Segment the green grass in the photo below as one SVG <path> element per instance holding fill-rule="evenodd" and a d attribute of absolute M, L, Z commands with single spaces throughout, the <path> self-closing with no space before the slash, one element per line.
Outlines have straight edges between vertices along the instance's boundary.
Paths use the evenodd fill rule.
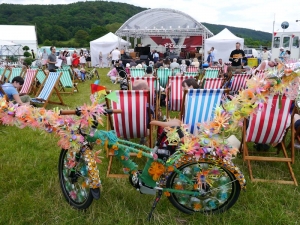
<path fill-rule="evenodd" d="M 113 224 L 136 225 L 147 224 L 146 218 L 155 197 L 140 194 L 130 185 L 127 179 L 120 179 L 106 178 L 107 160 L 104 159 L 99 168 L 103 186 L 100 200 L 94 201 L 89 209 L 83 212 L 72 209 L 65 200 L 60 189 L 57 169 L 60 150 L 56 143 L 58 139 L 53 135 L 37 130 L 32 130 L 28 128 L 22 129 L 1 126 L 1 130 L 5 132 L 0 135 L 1 146 L 0 155 L 0 224 L 95 224 L 108 225 Z M 179 225 L 198 224 L 252 224 L 300 224 L 300 218 L 300 195 L 299 188 L 291 185 L 285 185 L 266 183 L 252 183 L 249 178 L 246 164 L 239 157 L 233 161 L 244 173 L 247 180 L 247 191 L 241 193 L 237 203 L 228 211 L 219 215 L 204 215 L 200 214 L 186 215 L 174 208 L 164 196 L 154 212 L 153 224 Z M 79 92 L 72 94 L 63 94 L 63 99 L 68 106 L 63 108 L 73 109 L 85 103 L 89 103 L 90 85 L 94 80 L 78 84 Z M 255 177 L 276 177 L 285 178 L 288 174 L 287 168 L 284 164 L 272 163 L 254 163 Z M 100 83 L 110 89 L 118 89 L 119 85 L 112 84 L 106 75 L 108 69 L 99 69 L 101 75 Z M 292 166 L 299 183 L 300 181 L 299 151 L 296 151 L 296 163 Z M 56 105 L 47 105 L 49 110 Z"/>

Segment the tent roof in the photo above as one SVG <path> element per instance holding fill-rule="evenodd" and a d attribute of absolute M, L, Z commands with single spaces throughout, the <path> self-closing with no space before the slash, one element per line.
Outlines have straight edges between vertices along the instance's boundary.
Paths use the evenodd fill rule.
<path fill-rule="evenodd" d="M 18 40 L 25 41 L 30 41 L 35 40 L 37 39 L 36 35 L 35 26 L 29 25 L 0 25 L 0 30 L 1 38 L 2 40 L 13 41 L 20 41 Z"/>
<path fill-rule="evenodd" d="M 0 40 L 0 46 L 11 46 L 20 45 L 15 43 L 14 43 L 10 41 L 2 40 Z"/>
<path fill-rule="evenodd" d="M 99 38 L 92 41 L 90 42 L 93 43 L 101 43 L 99 44 L 104 43 L 102 44 L 107 43 L 112 43 L 119 42 L 123 44 L 128 44 L 130 43 L 122 39 L 114 34 L 110 32 L 109 33 Z"/>
<path fill-rule="evenodd" d="M 208 39 L 209 40 L 232 40 L 243 39 L 241 38 L 236 36 L 232 33 L 226 28 L 224 28 L 221 32 L 214 36 Z"/>
<path fill-rule="evenodd" d="M 119 36 L 139 37 L 150 36 L 165 36 L 165 35 L 177 37 L 184 36 L 197 36 L 204 35 L 210 37 L 214 35 L 203 25 L 187 14 L 176 10 L 164 8 L 157 8 L 143 11 L 135 15 L 126 21 L 115 33 Z"/>

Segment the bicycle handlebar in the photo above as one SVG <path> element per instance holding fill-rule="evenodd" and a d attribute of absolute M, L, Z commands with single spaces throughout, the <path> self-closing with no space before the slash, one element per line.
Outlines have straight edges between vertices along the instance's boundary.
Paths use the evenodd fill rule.
<path fill-rule="evenodd" d="M 78 111 L 81 111 L 79 110 L 60 110 L 60 115 L 78 115 Z M 118 113 L 122 113 L 122 110 L 120 109 L 105 109 L 106 113 L 109 114 Z"/>

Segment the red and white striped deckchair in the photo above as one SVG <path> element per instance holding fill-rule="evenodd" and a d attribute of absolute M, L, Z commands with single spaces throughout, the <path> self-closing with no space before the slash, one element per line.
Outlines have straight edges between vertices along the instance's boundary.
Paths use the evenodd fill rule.
<path fill-rule="evenodd" d="M 155 103 L 157 103 L 157 99 L 158 95 L 155 94 L 155 87 L 157 80 L 157 78 L 155 77 L 130 77 L 130 89 L 132 90 L 133 83 L 137 80 L 145 80 L 148 84 L 150 92 L 150 105 L 151 105 L 157 110 L 157 107 L 155 107 Z M 155 112 L 155 116 L 157 116 L 157 111 Z"/>
<path fill-rule="evenodd" d="M 252 75 L 250 74 L 235 74 L 233 77 L 233 79 L 230 90 L 232 91 L 230 92 L 237 92 L 241 90 L 246 88 L 246 81 L 251 78 Z"/>
<path fill-rule="evenodd" d="M 27 69 L 26 72 L 24 79 L 24 83 L 21 90 L 20 89 L 20 94 L 28 94 L 31 92 L 33 85 L 34 87 L 34 82 L 36 75 L 38 71 L 39 70 L 33 69 Z"/>
<path fill-rule="evenodd" d="M 194 66 L 189 66 L 186 68 L 186 72 L 198 72 L 199 70 L 199 68 Z"/>
<path fill-rule="evenodd" d="M 166 107 L 166 113 L 168 119 L 169 117 L 169 111 L 181 111 L 181 107 L 183 99 L 183 93 L 184 95 L 182 84 L 183 81 L 187 79 L 194 78 L 194 76 L 171 76 L 173 77 L 169 77 L 168 83 L 168 87 L 166 99 L 166 105 L 169 106 L 170 104 L 170 110 L 169 107 Z"/>
<path fill-rule="evenodd" d="M 150 92 L 143 90 L 119 90 L 114 92 L 118 98 L 118 102 L 110 101 L 106 100 L 107 106 L 112 109 L 121 109 L 123 113 L 117 114 L 113 114 L 108 117 L 108 128 L 115 130 L 117 137 L 122 138 L 129 139 L 138 138 L 142 138 L 149 137 L 149 144 L 151 147 L 151 132 L 147 133 L 147 129 L 148 123 L 151 119 L 151 114 L 149 106 L 150 98 Z M 124 177 L 124 174 L 111 174 L 111 167 L 114 154 L 108 154 L 109 158 L 109 163 L 107 171 L 107 177 Z"/>
<path fill-rule="evenodd" d="M 220 89 L 222 86 L 225 80 L 222 78 L 207 78 L 202 82 L 204 82 L 204 86 L 203 89 Z"/>
<path fill-rule="evenodd" d="M 279 95 L 269 97 L 266 103 L 264 103 L 262 108 L 255 113 L 250 116 L 248 128 L 246 118 L 244 122 L 243 133 L 243 157 L 248 163 L 249 174 L 252 181 L 261 181 L 265 182 L 267 181 L 280 183 L 287 184 L 291 184 L 298 185 L 292 169 L 291 164 L 294 163 L 294 145 L 292 142 L 291 149 L 291 153 L 289 157 L 284 142 L 284 137 L 288 130 L 290 125 L 294 125 L 293 120 L 294 109 L 291 115 L 291 108 L 293 101 L 288 98 L 284 95 L 281 99 Z M 264 161 L 283 162 L 287 163 L 292 180 L 280 180 L 254 179 L 252 172 L 251 161 Z M 278 143 L 283 151 L 283 156 L 278 156 L 274 157 L 266 156 L 250 155 L 246 142 L 253 142 L 257 144 L 276 144 Z M 292 133 L 291 139 L 294 140 L 294 132 L 290 132 Z"/>

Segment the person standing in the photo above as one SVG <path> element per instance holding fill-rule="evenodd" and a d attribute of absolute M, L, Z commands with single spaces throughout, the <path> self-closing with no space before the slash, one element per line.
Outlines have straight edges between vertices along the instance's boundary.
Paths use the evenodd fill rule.
<path fill-rule="evenodd" d="M 72 65 L 76 68 L 77 68 L 79 64 L 79 60 L 80 56 L 79 57 L 76 51 L 77 50 L 74 50 L 74 53 L 72 55 Z"/>
<path fill-rule="evenodd" d="M 85 67 L 86 61 L 86 57 L 84 53 L 83 49 L 81 49 L 79 54 L 80 56 L 80 65 L 84 67 Z"/>
<path fill-rule="evenodd" d="M 211 51 L 210 49 L 211 55 L 211 61 L 212 65 L 214 65 L 216 61 L 215 56 L 214 47 L 211 47 Z"/>
<path fill-rule="evenodd" d="M 103 68 L 103 56 L 101 50 L 99 53 L 99 67 L 102 68 Z"/>
<path fill-rule="evenodd" d="M 284 53 L 284 48 L 282 47 L 280 47 L 280 51 L 279 58 L 282 62 L 284 61 L 285 51 Z"/>
<path fill-rule="evenodd" d="M 42 66 L 46 66 L 47 65 L 48 57 L 48 52 L 47 54 L 46 49 L 43 49 L 43 51 L 41 55 Z"/>
<path fill-rule="evenodd" d="M 35 61 L 35 54 L 33 49 L 31 49 L 32 55 L 32 57 Z"/>
<path fill-rule="evenodd" d="M 115 47 L 117 48 L 113 50 L 111 54 L 112 58 L 112 63 L 113 65 L 116 60 L 120 60 L 120 56 L 121 54 L 119 50 L 118 51 L 118 47 Z"/>
<path fill-rule="evenodd" d="M 90 52 L 88 49 L 86 56 L 87 67 L 90 68 L 91 66 L 91 57 Z"/>
<path fill-rule="evenodd" d="M 153 57 L 154 64 L 155 62 L 156 64 L 159 59 L 159 55 L 156 50 L 154 50 Z"/>
<path fill-rule="evenodd" d="M 55 46 L 51 46 L 50 49 L 51 53 L 48 57 L 48 68 L 49 72 L 56 72 L 56 65 L 55 67 L 56 61 L 56 50 Z"/>
<path fill-rule="evenodd" d="M 263 60 L 261 61 L 270 60 L 271 58 L 271 54 L 268 50 L 267 52 L 267 47 L 264 47 L 263 50 L 261 59 Z"/>
<path fill-rule="evenodd" d="M 240 49 L 240 44 L 238 41 L 236 44 L 236 49 L 231 52 L 229 60 L 230 61 L 232 62 L 232 67 L 236 69 L 241 69 L 242 67 L 242 60 L 244 59 L 246 60 L 245 54 L 243 50 Z"/>

